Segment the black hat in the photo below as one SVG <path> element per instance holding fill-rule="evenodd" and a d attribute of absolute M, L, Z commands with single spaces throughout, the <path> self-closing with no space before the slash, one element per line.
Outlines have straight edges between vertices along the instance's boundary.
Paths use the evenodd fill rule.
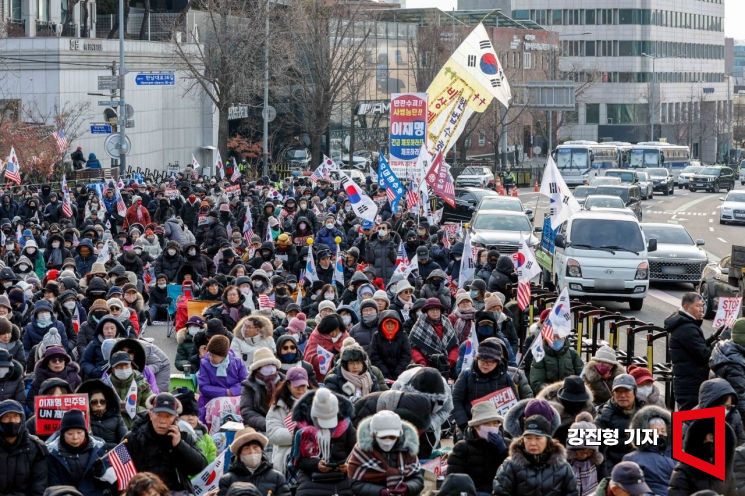
<path fill-rule="evenodd" d="M 198 405 L 197 401 L 193 392 L 187 389 L 186 389 L 181 392 L 174 397 L 181 403 L 182 408 L 181 415 L 198 415 Z"/>
<path fill-rule="evenodd" d="M 81 429 L 87 432 L 85 417 L 82 411 L 74 409 L 66 411 L 62 418 L 60 426 L 60 432 L 63 433 L 70 429 Z"/>
<path fill-rule="evenodd" d="M 611 481 L 621 486 L 621 488 L 632 496 L 640 496 L 652 493 L 651 489 L 645 482 L 643 471 L 638 464 L 632 461 L 623 461 L 618 463 L 613 467 L 611 475 Z"/>
<path fill-rule="evenodd" d="M 412 377 L 410 383 L 411 387 L 417 391 L 424 393 L 435 394 L 445 394 L 445 389 L 442 376 L 438 370 L 430 367 L 421 367 Z"/>
<path fill-rule="evenodd" d="M 50 486 L 45 489 L 43 496 L 82 496 L 84 495 L 74 487 L 65 485 L 58 485 L 54 486 Z"/>
<path fill-rule="evenodd" d="M 523 435 L 532 434 L 532 435 L 543 436 L 550 438 L 552 437 L 552 430 L 549 421 L 544 417 L 540 415 L 534 415 L 527 418 L 524 423 L 524 428 Z"/>
<path fill-rule="evenodd" d="M 448 475 L 444 480 L 442 485 L 437 493 L 437 496 L 476 496 L 477 494 L 475 484 L 469 475 L 465 474 L 454 473 Z"/>
<path fill-rule="evenodd" d="M 490 360 L 501 360 L 504 355 L 503 350 L 501 344 L 498 340 L 494 338 L 490 338 L 483 341 L 479 344 L 478 349 L 476 354 L 477 358 L 480 358 Z"/>
<path fill-rule="evenodd" d="M 213 318 L 208 320 L 207 325 L 207 334 L 211 336 L 217 334 L 226 334 L 225 328 L 221 320 L 217 318 Z"/>
<path fill-rule="evenodd" d="M 482 291 L 486 291 L 487 287 L 485 281 L 479 278 L 475 278 L 472 282 L 470 286 L 472 290 L 473 289 Z"/>
<path fill-rule="evenodd" d="M 418 246 L 416 250 L 416 256 L 420 259 L 423 257 L 429 258 L 429 250 L 427 246 Z"/>
<path fill-rule="evenodd" d="M 159 393 L 155 398 L 152 404 L 152 413 L 167 413 L 175 416 L 178 415 L 181 408 L 179 401 L 170 393 Z"/>
<path fill-rule="evenodd" d="M 563 382 L 563 386 L 557 391 L 557 397 L 561 400 L 568 402 L 585 403 L 591 398 L 587 391 L 585 384 L 582 378 L 576 375 L 566 376 Z"/>
<path fill-rule="evenodd" d="M 321 319 L 320 323 L 318 323 L 317 328 L 320 334 L 326 335 L 330 334 L 333 330 L 338 329 L 342 330 L 346 327 L 343 323 L 340 317 L 336 314 L 331 314 L 326 316 Z"/>

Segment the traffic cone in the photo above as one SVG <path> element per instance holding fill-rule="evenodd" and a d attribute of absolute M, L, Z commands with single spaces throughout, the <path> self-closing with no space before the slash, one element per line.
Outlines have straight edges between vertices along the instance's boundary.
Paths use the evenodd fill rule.
<path fill-rule="evenodd" d="M 536 179 L 534 183 L 534 192 L 539 192 L 540 190 L 539 185 L 537 179 Z"/>

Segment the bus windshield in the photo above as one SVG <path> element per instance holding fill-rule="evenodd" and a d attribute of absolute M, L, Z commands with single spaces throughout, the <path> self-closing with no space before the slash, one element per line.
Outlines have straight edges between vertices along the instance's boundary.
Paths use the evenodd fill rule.
<path fill-rule="evenodd" d="M 579 169 L 584 170 L 589 167 L 589 153 L 587 149 L 575 148 L 559 148 L 557 151 L 557 158 L 556 160 L 558 169 Z"/>
<path fill-rule="evenodd" d="M 640 167 L 659 166 L 659 150 L 647 150 L 637 149 L 635 150 L 631 150 L 629 160 L 630 167 Z"/>

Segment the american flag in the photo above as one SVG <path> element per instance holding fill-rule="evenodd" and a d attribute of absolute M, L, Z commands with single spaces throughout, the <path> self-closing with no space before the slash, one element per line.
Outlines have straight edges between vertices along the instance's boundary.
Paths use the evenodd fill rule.
<path fill-rule="evenodd" d="M 70 202 L 70 198 L 66 180 L 66 176 L 63 174 L 61 182 L 61 189 L 63 197 L 62 210 L 63 214 L 68 218 L 73 216 L 73 212 L 72 207 Z"/>
<path fill-rule="evenodd" d="M 406 197 L 407 209 L 412 209 L 420 203 L 420 196 L 414 188 L 413 190 L 413 183 L 408 190 L 407 188 Z"/>
<path fill-rule="evenodd" d="M 393 189 L 389 187 L 387 188 L 386 189 L 386 194 L 388 201 L 388 202 L 392 204 L 396 198 L 396 194 L 393 190 Z"/>
<path fill-rule="evenodd" d="M 17 185 L 21 184 L 20 168 L 17 155 L 13 147 L 12 147 L 6 163 L 6 167 L 4 175 L 5 178 L 16 183 Z"/>
<path fill-rule="evenodd" d="M 260 294 L 258 298 L 259 305 L 260 309 L 271 309 L 275 308 L 275 302 L 270 299 L 268 295 L 264 294 Z"/>
<path fill-rule="evenodd" d="M 121 443 L 108 453 L 108 457 L 112 467 L 116 473 L 119 491 L 125 490 L 130 480 L 137 472 L 133 462 L 124 443 Z"/>
<path fill-rule="evenodd" d="M 541 335 L 546 342 L 549 346 L 553 344 L 554 340 L 554 331 L 549 319 L 548 319 L 542 324 Z"/>
<path fill-rule="evenodd" d="M 531 286 L 530 281 L 519 281 L 517 291 L 517 304 L 521 311 L 523 311 L 529 306 L 531 297 Z"/>
<path fill-rule="evenodd" d="M 402 263 L 409 264 L 409 260 L 405 249 L 403 241 L 399 243 L 399 245 L 397 253 L 396 258 L 395 264 L 398 265 Z"/>
<path fill-rule="evenodd" d="M 123 199 L 118 186 L 115 183 L 114 185 L 116 202 L 117 212 L 120 217 L 126 217 L 127 208 L 125 203 Z"/>
<path fill-rule="evenodd" d="M 64 153 L 68 147 L 68 141 L 65 135 L 64 130 L 60 129 L 51 134 L 56 141 L 57 147 L 60 153 Z"/>
<path fill-rule="evenodd" d="M 284 424 L 291 434 L 294 433 L 295 430 L 297 426 L 296 422 L 292 420 L 292 412 L 290 412 L 284 419 Z"/>

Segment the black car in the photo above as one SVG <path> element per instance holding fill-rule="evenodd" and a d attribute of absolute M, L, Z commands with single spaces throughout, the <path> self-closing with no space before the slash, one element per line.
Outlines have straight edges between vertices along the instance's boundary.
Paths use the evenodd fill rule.
<path fill-rule="evenodd" d="M 661 191 L 666 196 L 674 194 L 675 188 L 675 180 L 669 169 L 665 168 L 647 168 L 645 170 L 653 184 L 653 191 Z"/>
<path fill-rule="evenodd" d="M 602 185 L 597 187 L 594 194 L 599 195 L 619 196 L 622 199 L 626 207 L 633 211 L 639 221 L 642 221 L 642 214 L 641 191 L 638 185 L 632 185 L 622 184 L 620 185 Z"/>
<path fill-rule="evenodd" d="M 724 187 L 728 192 L 735 187 L 735 174 L 732 168 L 721 166 L 706 166 L 690 178 L 689 189 L 692 193 L 699 189 L 705 190 L 711 192 L 718 192 Z"/>
<path fill-rule="evenodd" d="M 497 191 L 471 187 L 464 188 L 455 188 L 455 208 L 445 203 L 443 206 L 443 213 L 442 222 L 469 222 L 482 199 L 487 196 L 498 196 Z M 440 203 L 438 200 L 438 208 L 440 208 Z"/>

